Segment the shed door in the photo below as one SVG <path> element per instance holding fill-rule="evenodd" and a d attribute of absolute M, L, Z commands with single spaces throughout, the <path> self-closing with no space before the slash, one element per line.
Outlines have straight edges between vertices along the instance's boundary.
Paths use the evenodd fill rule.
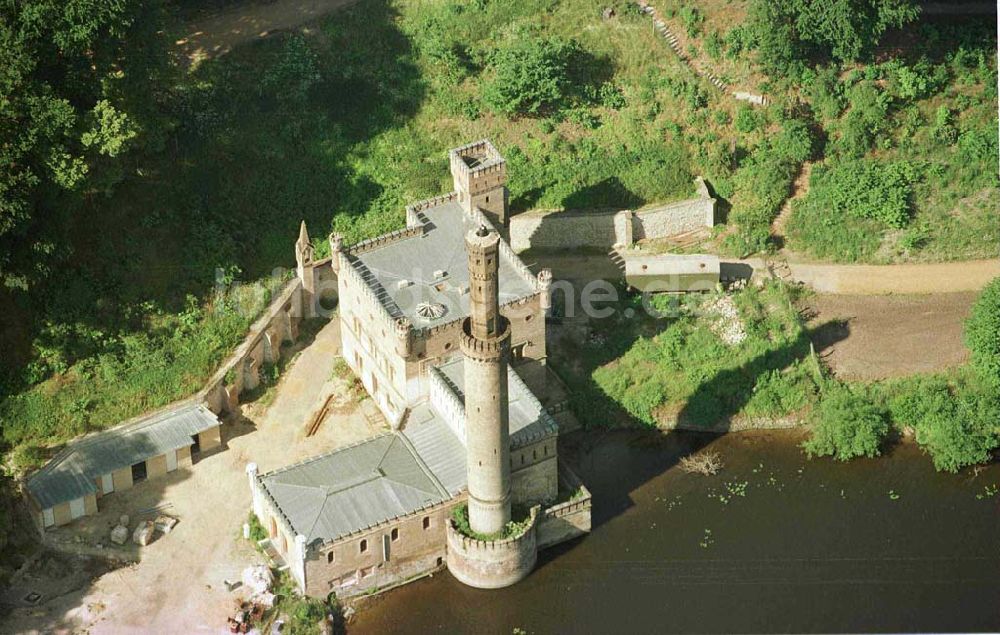
<path fill-rule="evenodd" d="M 102 494 L 108 494 L 114 491 L 113 483 L 113 475 L 109 473 L 104 475 L 101 477 L 102 489 Z"/>
<path fill-rule="evenodd" d="M 166 459 L 166 468 L 168 472 L 173 471 L 177 469 L 177 454 L 175 450 L 170 450 L 165 453 Z"/>
<path fill-rule="evenodd" d="M 54 516 L 52 508 L 47 508 L 43 510 L 43 523 L 44 527 L 49 527 L 54 525 Z"/>
<path fill-rule="evenodd" d="M 85 506 L 83 498 L 79 498 L 70 501 L 70 506 L 71 518 L 74 519 L 81 517 L 85 514 Z"/>

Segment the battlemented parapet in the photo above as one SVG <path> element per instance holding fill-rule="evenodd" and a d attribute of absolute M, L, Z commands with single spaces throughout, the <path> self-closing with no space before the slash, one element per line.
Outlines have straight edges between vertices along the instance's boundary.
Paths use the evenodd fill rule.
<path fill-rule="evenodd" d="M 457 528 L 453 519 L 448 519 L 447 532 L 447 565 L 450 572 L 460 581 L 475 588 L 492 589 L 513 585 L 526 577 L 533 569 L 537 561 L 537 546 L 536 533 L 540 515 L 540 505 L 531 509 L 526 528 L 518 535 L 504 539 L 492 541 L 478 540 L 465 535 Z"/>

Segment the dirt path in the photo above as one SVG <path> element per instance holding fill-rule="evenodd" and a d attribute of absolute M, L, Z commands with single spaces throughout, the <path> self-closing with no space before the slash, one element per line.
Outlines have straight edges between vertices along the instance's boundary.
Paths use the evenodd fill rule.
<path fill-rule="evenodd" d="M 879 296 L 817 295 L 809 300 L 808 307 L 814 314 L 809 323 L 813 327 L 833 321 L 843 321 L 844 327 L 836 330 L 824 329 L 831 341 L 814 340 L 817 350 L 837 376 L 844 379 L 869 380 L 936 371 L 960 365 L 967 359 L 967 351 L 962 342 L 963 324 L 977 295 L 973 292 L 915 296 Z"/>
<path fill-rule="evenodd" d="M 814 163 L 813 161 L 806 161 L 802 165 L 796 178 L 792 186 L 792 193 L 785 201 L 780 212 L 772 224 L 772 234 L 783 241 L 785 234 L 785 227 L 791 212 L 793 201 L 803 198 L 808 192 L 811 173 Z"/>
<path fill-rule="evenodd" d="M 266 3 L 251 3 L 223 11 L 214 15 L 197 18 L 187 26 L 185 35 L 175 43 L 184 51 L 192 64 L 227 53 L 236 45 L 253 40 L 263 38 L 277 31 L 291 29 L 318 19 L 331 12 L 352 4 L 358 0 L 276 0 Z"/>
<path fill-rule="evenodd" d="M 832 264 L 788 263 L 791 279 L 808 285 L 819 293 L 858 295 L 949 293 L 980 290 L 989 282 L 1000 275 L 1000 258 L 961 262 L 887 265 L 848 265 Z M 764 264 L 759 261 L 746 261 L 757 269 Z"/>
<path fill-rule="evenodd" d="M 243 407 L 243 417 L 229 418 L 223 427 L 224 450 L 203 458 L 190 470 L 181 470 L 104 499 L 100 513 L 63 528 L 70 538 L 80 537 L 80 548 L 92 547 L 97 540 L 107 543 L 107 532 L 121 512 L 136 518 L 137 511 L 168 504 L 167 512 L 181 520 L 171 533 L 160 537 L 140 551 L 140 564 L 104 573 L 84 588 L 29 609 L 16 609 L 0 626 L 2 633 L 169 633 L 224 632 L 225 619 L 233 607 L 236 594 L 225 591 L 223 579 L 238 580 L 243 568 L 261 557 L 239 537 L 251 505 L 245 467 L 252 460 L 265 472 L 375 435 L 378 431 L 361 412 L 371 400 L 358 404 L 355 397 L 325 421 L 315 436 L 305 437 L 305 425 L 313 410 L 334 390 L 343 390 L 343 385 L 330 381 L 339 347 L 339 320 L 332 320 L 317 335 L 314 341 L 302 350 L 285 372 L 274 402 L 266 409 L 255 403 Z"/>

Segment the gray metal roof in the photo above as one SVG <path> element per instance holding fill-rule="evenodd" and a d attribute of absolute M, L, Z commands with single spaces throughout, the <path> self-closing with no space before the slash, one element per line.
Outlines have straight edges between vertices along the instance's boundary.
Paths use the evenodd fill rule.
<path fill-rule="evenodd" d="M 32 497 L 44 509 L 97 492 L 96 478 L 169 451 L 192 445 L 192 435 L 220 425 L 218 418 L 204 406 L 199 404 L 189 404 L 179 408 L 160 412 L 125 425 L 82 438 L 71 443 L 46 465 L 27 480 L 27 487 Z"/>
<path fill-rule="evenodd" d="M 297 534 L 306 535 L 307 545 L 317 541 L 325 543 L 386 521 L 447 500 L 452 496 L 437 482 L 410 445 L 401 435 L 390 433 L 260 476 L 258 480 Z"/>
<path fill-rule="evenodd" d="M 379 296 L 388 312 L 395 317 L 406 316 L 417 329 L 440 325 L 467 316 L 469 311 L 469 277 L 464 236 L 467 232 L 477 227 L 477 223 L 456 201 L 446 201 L 436 206 L 416 213 L 425 229 L 422 235 L 401 238 L 374 249 L 349 256 L 349 262 L 357 268 Z M 531 296 L 536 292 L 534 284 L 520 269 L 521 265 L 516 256 L 510 253 L 501 258 L 499 269 L 499 299 L 501 304 Z M 439 317 L 429 318 L 418 313 L 417 306 L 422 303 L 443 305 L 445 312 Z"/>
<path fill-rule="evenodd" d="M 508 367 L 509 428 L 512 448 L 516 448 L 546 436 L 558 434 L 558 425 L 535 396 L 512 368 Z M 464 359 L 460 354 L 445 363 L 435 367 L 442 373 L 460 400 L 464 402 Z"/>
<path fill-rule="evenodd" d="M 467 486 L 466 447 L 453 432 L 441 414 L 428 403 L 422 403 L 412 409 L 407 419 L 403 433 L 427 466 L 446 490 L 455 496 Z"/>

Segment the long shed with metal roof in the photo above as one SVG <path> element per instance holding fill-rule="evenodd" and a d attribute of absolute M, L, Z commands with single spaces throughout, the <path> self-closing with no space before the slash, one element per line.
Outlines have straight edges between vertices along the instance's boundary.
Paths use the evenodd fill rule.
<path fill-rule="evenodd" d="M 43 528 L 62 525 L 82 516 L 97 513 L 97 500 L 105 495 L 130 488 L 137 482 L 192 465 L 192 457 L 221 445 L 220 421 L 205 405 L 190 403 L 176 408 L 163 410 L 112 429 L 86 436 L 70 443 L 41 469 L 29 477 L 26 483 L 27 497 L 37 524 Z"/>

